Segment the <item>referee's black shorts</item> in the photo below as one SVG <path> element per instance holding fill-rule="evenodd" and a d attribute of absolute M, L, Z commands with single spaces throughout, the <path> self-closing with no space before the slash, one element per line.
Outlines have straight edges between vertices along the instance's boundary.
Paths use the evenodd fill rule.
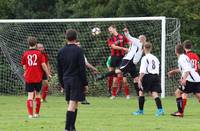
<path fill-rule="evenodd" d="M 191 93 L 197 94 L 195 93 L 200 93 L 200 82 L 192 82 L 186 81 L 186 85 L 184 86 L 180 86 L 179 89 L 185 93 L 188 93 L 186 94 Z"/>
<path fill-rule="evenodd" d="M 79 77 L 71 77 L 69 78 L 65 78 L 64 81 L 64 89 L 65 97 L 66 101 L 71 101 L 69 100 L 78 101 L 83 101 L 85 100 L 84 87 Z"/>
<path fill-rule="evenodd" d="M 28 92 L 32 92 L 37 91 L 35 92 L 40 92 L 40 91 L 42 87 L 42 81 L 38 83 L 25 83 L 25 90 Z"/>
<path fill-rule="evenodd" d="M 142 84 L 144 93 L 145 92 L 154 92 L 161 93 L 161 83 L 159 75 L 155 74 L 145 74 L 143 77 Z"/>
<path fill-rule="evenodd" d="M 138 72 L 137 74 L 136 66 L 133 62 L 133 60 L 130 60 L 122 59 L 122 62 L 120 66 L 120 70 L 123 72 L 123 76 L 126 76 L 128 72 L 129 74 L 130 72 L 131 77 L 134 78 L 138 76 L 139 74 Z"/>

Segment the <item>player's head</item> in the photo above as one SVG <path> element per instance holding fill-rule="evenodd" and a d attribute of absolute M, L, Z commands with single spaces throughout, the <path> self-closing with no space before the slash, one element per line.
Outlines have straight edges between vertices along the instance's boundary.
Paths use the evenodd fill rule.
<path fill-rule="evenodd" d="M 144 49 L 144 53 L 146 54 L 151 52 L 152 48 L 152 44 L 149 42 L 145 42 L 143 49 Z"/>
<path fill-rule="evenodd" d="M 185 51 L 187 52 L 187 51 L 192 49 L 192 42 L 189 40 L 185 40 L 183 43 Z"/>
<path fill-rule="evenodd" d="M 41 51 L 44 51 L 44 47 L 43 44 L 39 43 L 37 45 L 37 49 Z"/>
<path fill-rule="evenodd" d="M 144 44 L 145 42 L 146 44 L 146 36 L 145 35 L 141 35 L 137 38 L 139 38 L 140 42 Z"/>
<path fill-rule="evenodd" d="M 31 37 L 33 36 L 29 37 L 28 38 L 27 40 L 30 47 L 36 47 L 37 41 L 36 37 Z"/>
<path fill-rule="evenodd" d="M 182 55 L 180 54 L 184 54 L 184 49 L 183 45 L 179 44 L 177 44 L 175 48 L 175 52 L 177 56 Z"/>
<path fill-rule="evenodd" d="M 67 30 L 66 31 L 66 40 L 67 38 L 68 42 L 72 42 L 72 43 L 76 42 L 77 36 L 77 31 L 73 29 L 69 29 Z"/>
<path fill-rule="evenodd" d="M 112 35 L 113 35 L 118 32 L 117 31 L 117 30 L 115 25 L 110 25 L 108 28 L 109 33 Z"/>

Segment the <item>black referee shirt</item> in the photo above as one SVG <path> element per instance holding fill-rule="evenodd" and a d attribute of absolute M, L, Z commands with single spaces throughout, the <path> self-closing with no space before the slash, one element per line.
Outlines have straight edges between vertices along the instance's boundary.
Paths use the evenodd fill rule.
<path fill-rule="evenodd" d="M 83 84 L 83 86 L 89 85 L 88 84 L 86 76 L 85 62 L 84 57 L 83 50 L 81 48 L 74 44 L 67 44 L 69 45 L 65 45 L 62 49 L 59 50 L 57 58 L 57 65 L 58 77 L 59 81 L 62 86 L 64 85 L 64 82 L 62 82 L 68 78 L 75 77 L 79 77 Z"/>

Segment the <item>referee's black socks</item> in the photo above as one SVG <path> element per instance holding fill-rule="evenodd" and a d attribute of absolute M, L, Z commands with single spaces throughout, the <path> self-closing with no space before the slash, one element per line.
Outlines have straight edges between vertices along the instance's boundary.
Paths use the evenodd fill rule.
<path fill-rule="evenodd" d="M 139 96 L 138 100 L 139 98 L 139 110 L 143 110 L 144 106 L 145 98 L 144 96 Z"/>
<path fill-rule="evenodd" d="M 66 116 L 66 120 L 65 129 L 71 131 L 69 130 L 73 129 L 73 124 L 75 121 L 74 120 L 75 116 L 75 112 L 69 111 L 67 111 Z"/>
<path fill-rule="evenodd" d="M 156 105 L 158 109 L 162 109 L 162 105 L 161 101 L 159 97 L 156 97 L 155 99 Z"/>

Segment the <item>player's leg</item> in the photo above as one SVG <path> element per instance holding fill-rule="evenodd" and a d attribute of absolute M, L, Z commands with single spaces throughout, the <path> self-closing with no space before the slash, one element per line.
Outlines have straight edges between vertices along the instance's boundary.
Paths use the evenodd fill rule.
<path fill-rule="evenodd" d="M 118 85 L 117 92 L 117 96 L 121 91 L 121 89 L 123 85 L 122 86 L 123 82 L 123 77 L 121 73 L 120 73 L 118 74 L 117 75 L 117 81 Z M 120 72 L 121 72 L 121 71 L 120 70 Z"/>
<path fill-rule="evenodd" d="M 33 98 L 34 92 L 28 92 L 27 106 L 27 107 L 29 118 L 33 118 Z"/>
<path fill-rule="evenodd" d="M 74 129 L 72 128 L 75 128 L 75 122 L 77 114 L 78 101 L 70 100 L 69 103 L 66 115 L 66 119 L 65 130 L 69 131 L 73 131 Z"/>
<path fill-rule="evenodd" d="M 27 108 L 28 112 L 29 118 L 33 118 L 33 103 L 34 89 L 34 85 L 33 85 L 30 83 L 26 83 L 25 88 L 26 86 L 26 90 L 28 93 L 28 97 L 26 103 Z"/>
<path fill-rule="evenodd" d="M 42 81 L 42 86 L 43 84 L 42 89 L 42 97 L 41 101 L 44 102 L 46 102 L 46 98 L 48 93 L 48 79 L 47 81 L 46 79 Z"/>
<path fill-rule="evenodd" d="M 164 115 L 164 110 L 163 109 L 161 100 L 158 94 L 158 92 L 154 91 L 152 92 L 152 96 L 155 101 L 157 107 L 157 111 L 155 115 L 158 116 Z"/>
<path fill-rule="evenodd" d="M 123 77 L 123 85 L 124 91 L 126 98 L 126 99 L 130 99 L 129 89 L 128 84 L 127 77 Z"/>
<path fill-rule="evenodd" d="M 195 88 L 193 88 L 193 92 L 200 103 L 200 82 L 196 83 L 195 84 Z"/>
<path fill-rule="evenodd" d="M 136 70 L 136 65 L 132 62 L 130 62 L 129 67 L 129 72 L 132 78 L 133 78 L 133 82 L 134 86 L 137 96 L 139 96 L 139 92 L 138 81 L 138 77 L 139 73 L 137 72 L 140 72 Z"/>
<path fill-rule="evenodd" d="M 137 112 L 132 112 L 133 115 L 143 115 L 144 113 L 144 106 L 145 100 L 144 93 L 141 89 L 139 92 L 138 103 L 139 110 L 135 111 Z"/>
<path fill-rule="evenodd" d="M 178 111 L 175 112 L 171 114 L 173 116 L 177 116 L 175 115 L 182 116 L 183 114 L 183 101 L 182 94 L 183 94 L 182 90 L 178 88 L 178 90 L 177 88 L 175 92 L 177 107 Z"/>
<path fill-rule="evenodd" d="M 34 118 L 35 116 L 36 118 L 39 117 L 40 110 L 41 104 L 41 100 L 40 91 L 42 87 L 42 82 L 40 83 L 35 84 L 36 97 L 35 95 L 36 98 L 35 99 L 36 105 Z"/>
<path fill-rule="evenodd" d="M 109 96 L 111 96 L 111 90 L 113 82 L 113 76 L 109 76 L 111 77 L 108 77 L 107 83 L 108 91 Z"/>
<path fill-rule="evenodd" d="M 112 94 L 112 95 L 110 99 L 114 99 L 116 97 L 117 93 L 117 89 L 118 85 L 117 76 L 114 76 L 113 79 Z"/>
<path fill-rule="evenodd" d="M 200 93 L 195 93 L 195 95 L 199 103 L 200 103 Z"/>

